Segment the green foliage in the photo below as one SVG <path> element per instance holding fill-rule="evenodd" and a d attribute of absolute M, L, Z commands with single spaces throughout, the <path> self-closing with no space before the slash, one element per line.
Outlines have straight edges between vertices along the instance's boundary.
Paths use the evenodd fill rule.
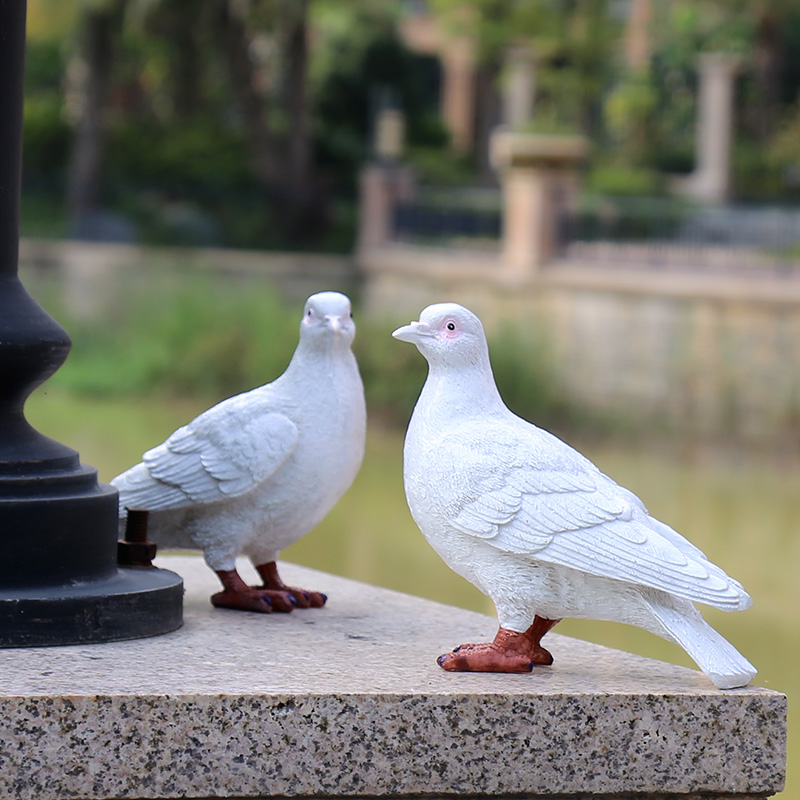
<path fill-rule="evenodd" d="M 535 118 L 542 127 L 537 132 L 596 133 L 601 97 L 615 70 L 614 53 L 620 30 L 620 20 L 611 10 L 610 0 L 479 0 L 466 6 L 457 0 L 433 0 L 432 7 L 443 16 L 443 25 L 454 35 L 467 35 L 475 42 L 479 58 L 487 72 L 500 74 L 509 44 L 529 45 L 536 62 L 536 99 Z"/>
<path fill-rule="evenodd" d="M 49 179 L 60 185 L 70 146 L 71 132 L 66 119 L 62 89 L 63 65 L 60 49 L 55 42 L 29 42 L 27 49 L 25 87 L 26 95 L 23 120 L 24 170 L 26 180 L 40 183 Z"/>
<path fill-rule="evenodd" d="M 42 238 L 56 238 L 65 237 L 67 230 L 67 223 L 65 206 L 63 200 L 55 193 L 51 191 L 34 191 L 30 190 L 22 194 L 20 208 L 20 235 L 25 237 Z"/>
<path fill-rule="evenodd" d="M 73 320 L 65 310 L 55 314 L 67 323 L 74 344 L 68 364 L 53 377 L 53 383 L 81 392 L 100 394 L 142 395 L 156 393 L 174 395 L 227 396 L 270 381 L 284 370 L 297 337 L 298 313 L 289 310 L 263 282 L 252 284 L 247 279 L 221 284 L 220 279 L 196 274 L 189 276 L 154 275 L 129 277 L 120 292 L 125 301 L 112 304 L 114 319 Z"/>
<path fill-rule="evenodd" d="M 415 348 L 398 342 L 391 337 L 390 331 L 369 320 L 359 322 L 354 348 L 365 387 L 365 393 L 370 414 L 393 426 L 406 426 L 427 374 L 426 363 Z"/>
<path fill-rule="evenodd" d="M 753 9 L 746 3 L 728 0 L 709 0 L 699 3 L 694 0 L 678 0 L 665 9 L 674 32 L 684 43 L 684 47 L 691 47 L 694 53 L 701 52 L 722 52 L 746 56 L 752 46 L 753 28 Z"/>
<path fill-rule="evenodd" d="M 588 192 L 603 195 L 638 195 L 651 196 L 658 193 L 661 187 L 659 176 L 653 171 L 638 167 L 633 167 L 625 163 L 601 163 L 595 165 L 587 175 L 586 186 Z"/>
<path fill-rule="evenodd" d="M 124 178 L 133 187 L 145 188 L 162 187 L 166 193 L 189 195 L 199 192 L 207 196 L 216 191 L 223 193 L 238 189 L 250 183 L 250 175 L 241 130 L 220 124 L 218 119 L 211 118 L 194 120 L 181 124 L 160 124 L 155 118 L 135 120 L 121 117 L 113 127 L 109 150 L 109 165 L 112 177 Z M 143 147 L 143 142 L 152 143 Z"/>
<path fill-rule="evenodd" d="M 553 425 L 562 423 L 573 416 L 573 411 L 558 388 L 545 339 L 541 332 L 523 332 L 511 327 L 500 329 L 497 334 L 489 337 L 489 343 L 493 370 L 498 387 L 505 402 L 515 413 L 537 424 L 542 424 L 546 421 Z"/>
<path fill-rule="evenodd" d="M 308 107 L 313 143 L 313 211 L 301 225 L 287 225 L 286 183 L 254 177 L 254 132 L 231 84 L 227 61 L 213 26 L 215 5 L 191 0 L 135 0 L 114 32 L 109 138 L 103 173 L 103 209 L 126 218 L 144 243 L 216 245 L 247 248 L 351 250 L 354 241 L 356 181 L 359 166 L 370 154 L 374 115 L 381 106 L 396 105 L 405 113 L 408 159 L 425 183 L 450 187 L 475 183 L 481 158 L 456 156 L 447 150 L 448 135 L 440 117 L 441 67 L 436 58 L 409 52 L 398 31 L 407 8 L 395 0 L 316 0 L 308 4 L 310 31 Z M 529 46 L 536 65 L 536 108 L 529 129 L 541 133 L 587 133 L 592 139 L 591 190 L 622 194 L 663 192 L 666 184 L 656 174 L 691 171 L 695 147 L 698 54 L 711 51 L 741 55 L 744 67 L 737 80 L 738 138 L 733 171 L 741 198 L 798 197 L 798 129 L 794 106 L 800 85 L 800 60 L 788 57 L 800 46 L 800 11 L 789 0 L 774 0 L 756 5 L 738 0 L 683 0 L 650 4 L 653 17 L 648 34 L 652 57 L 648 71 L 631 75 L 620 55 L 627 18 L 616 2 L 605 0 L 432 0 L 428 4 L 445 35 L 471 39 L 478 58 L 477 127 L 487 127 L 493 112 L 488 82 L 499 90 L 508 45 Z M 26 80 L 23 233 L 60 236 L 67 228 L 61 206 L 77 108 L 75 59 L 85 10 L 108 0 L 85 0 L 67 12 L 56 0 L 31 0 Z M 246 25 L 273 149 L 285 155 L 288 132 L 286 29 L 299 4 L 269 0 L 259 3 L 233 3 Z M 767 78 L 779 84 L 774 93 L 761 91 Z M 785 120 L 776 134 L 771 120 Z"/>
<path fill-rule="evenodd" d="M 785 113 L 780 127 L 770 146 L 767 158 L 769 166 L 777 173 L 782 184 L 795 194 L 800 194 L 800 100 Z"/>
<path fill-rule="evenodd" d="M 105 304 L 102 315 L 88 319 L 72 316 L 59 298 L 59 287 L 38 287 L 35 293 L 69 332 L 74 344 L 68 362 L 51 379 L 48 385 L 89 396 L 200 398 L 206 404 L 271 381 L 283 372 L 297 342 L 300 301 L 290 303 L 280 297 L 268 281 L 257 277 L 224 278 L 199 271 L 175 272 L 153 263 L 145 272 L 125 275 Z M 416 348 L 395 342 L 388 327 L 361 315 L 356 308 L 358 330 L 354 347 L 364 382 L 370 416 L 393 426 L 406 426 L 428 370 Z M 556 423 L 578 419 L 554 383 L 543 336 L 506 329 L 489 339 L 497 382 L 509 406 L 528 419 Z"/>
<path fill-rule="evenodd" d="M 571 136 L 580 135 L 580 130 L 576 125 L 564 120 L 562 116 L 553 106 L 539 109 L 534 118 L 520 127 L 520 133 L 526 133 L 553 136 Z"/>
<path fill-rule="evenodd" d="M 156 118 L 142 119 L 120 118 L 113 127 L 109 144 L 108 201 L 136 224 L 142 242 L 146 244 L 224 245 L 247 248 L 279 248 L 283 243 L 270 198 L 251 176 L 241 130 L 214 119 L 196 119 L 181 123 L 165 124 Z M 142 147 L 142 141 L 153 142 L 153 146 Z"/>
<path fill-rule="evenodd" d="M 405 114 L 409 146 L 441 149 L 448 138 L 438 114 L 438 66 L 434 59 L 411 55 L 397 34 L 397 4 L 391 0 L 366 0 L 345 4 L 317 0 L 308 6 L 313 45 L 310 49 L 308 103 L 314 150 L 307 219 L 289 231 L 285 183 L 278 177 L 271 182 L 253 166 L 269 158 L 253 127 L 253 112 L 246 113 L 232 85 L 227 61 L 213 28 L 214 4 L 179 0 L 130 3 L 124 24 L 114 22 L 109 106 L 102 111 L 109 125 L 102 172 L 101 210 L 126 218 L 144 244 L 216 244 L 234 247 L 274 249 L 352 249 L 355 227 L 353 213 L 358 165 L 369 155 L 372 118 L 381 97 L 391 96 Z M 76 25 L 62 39 L 45 23 L 47 0 L 34 3 L 39 35 L 29 46 L 26 94 L 24 193 L 63 197 L 79 96 L 75 79 L 67 80 L 82 36 L 83 13 L 72 14 Z M 260 117 L 267 122 L 276 176 L 285 169 L 289 120 L 287 108 L 285 27 L 299 4 L 268 2 L 238 7 L 253 43 L 254 78 L 264 99 Z M 30 230 L 51 231 L 54 226 L 31 221 Z"/>
<path fill-rule="evenodd" d="M 66 163 L 70 146 L 71 134 L 65 119 L 60 98 L 52 94 L 34 97 L 25 104 L 23 125 L 24 135 L 24 159 L 27 172 L 27 178 L 53 176 L 60 177 Z"/>
<path fill-rule="evenodd" d="M 411 148 L 441 148 L 447 143 L 447 134 L 439 117 L 436 87 L 439 80 L 439 69 L 434 60 L 410 53 L 398 36 L 396 10 L 392 4 L 381 2 L 372 4 L 356 4 L 345 14 L 341 5 L 322 4 L 315 17 L 319 34 L 312 67 L 312 90 L 314 114 L 315 144 L 320 164 L 340 184 L 352 189 L 358 165 L 370 155 L 373 117 L 383 104 L 395 105 L 402 111 L 405 119 L 407 145 Z"/>
<path fill-rule="evenodd" d="M 415 147 L 408 152 L 407 159 L 414 168 L 416 176 L 422 185 L 429 186 L 441 186 L 445 187 L 462 186 L 470 186 L 474 184 L 474 165 L 471 159 L 466 156 L 450 151 L 443 152 L 441 149 L 432 147 Z"/>
<path fill-rule="evenodd" d="M 658 97 L 649 72 L 639 72 L 626 75 L 607 96 L 604 107 L 605 122 L 608 130 L 614 140 L 625 148 L 627 158 L 635 163 L 642 160 L 653 115 L 657 107 Z"/>
<path fill-rule="evenodd" d="M 787 186 L 782 177 L 791 177 L 791 166 L 775 156 L 775 150 L 766 150 L 755 142 L 740 138 L 735 144 L 732 156 L 732 164 L 733 182 L 736 188 L 737 198 L 748 201 L 761 202 L 787 193 Z"/>

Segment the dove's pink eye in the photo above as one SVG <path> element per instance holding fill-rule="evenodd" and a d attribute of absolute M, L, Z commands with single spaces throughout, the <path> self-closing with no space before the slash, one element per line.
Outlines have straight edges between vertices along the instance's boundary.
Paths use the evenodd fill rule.
<path fill-rule="evenodd" d="M 447 339 L 450 339 L 456 336 L 458 331 L 458 327 L 455 321 L 451 320 L 447 320 L 442 326 L 441 329 L 443 337 Z"/>

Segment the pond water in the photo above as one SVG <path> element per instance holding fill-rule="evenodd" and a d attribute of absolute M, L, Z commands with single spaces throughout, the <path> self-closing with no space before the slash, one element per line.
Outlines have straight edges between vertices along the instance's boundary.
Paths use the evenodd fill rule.
<path fill-rule="evenodd" d="M 653 514 L 676 528 L 743 584 L 754 598 L 754 607 L 745 613 L 727 614 L 710 609 L 702 610 L 709 621 L 760 669 L 756 683 L 800 697 L 800 630 L 796 622 L 800 591 L 800 461 L 784 462 L 732 452 L 704 452 L 677 445 L 624 442 L 571 441 L 605 472 L 640 496 Z M 402 490 L 402 432 L 372 427 L 364 467 L 351 490 L 318 528 L 282 554 L 286 560 L 448 603 L 493 614 L 487 600 L 473 587 L 451 572 L 428 546 L 410 518 Z M 143 451 L 156 444 L 207 405 L 193 401 L 78 398 L 44 388 L 28 402 L 27 417 L 38 430 L 79 450 L 83 461 L 97 467 L 104 482 L 139 460 Z M 693 665 L 679 648 L 637 629 L 611 623 L 566 620 L 557 627 L 559 632 L 687 666 Z M 800 764 L 795 768 L 790 762 L 789 783 L 784 798 L 800 798 Z M 790 720 L 790 734 L 799 727 Z"/>

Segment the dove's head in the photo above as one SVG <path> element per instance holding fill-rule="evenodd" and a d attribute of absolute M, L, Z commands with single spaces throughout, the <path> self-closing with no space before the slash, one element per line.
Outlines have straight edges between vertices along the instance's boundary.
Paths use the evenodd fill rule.
<path fill-rule="evenodd" d="M 463 306 L 453 303 L 441 303 L 429 306 L 421 312 L 419 319 L 394 331 L 392 335 L 397 339 L 415 344 L 431 366 L 438 365 L 453 367 L 486 366 L 489 360 L 487 344 L 483 327 L 478 317 Z"/>
<path fill-rule="evenodd" d="M 342 343 L 349 347 L 353 340 L 355 333 L 355 324 L 353 320 L 350 299 L 342 293 L 327 291 L 311 295 L 305 303 L 300 329 L 301 340 L 310 344 L 317 343 L 324 346 L 333 342 Z"/>

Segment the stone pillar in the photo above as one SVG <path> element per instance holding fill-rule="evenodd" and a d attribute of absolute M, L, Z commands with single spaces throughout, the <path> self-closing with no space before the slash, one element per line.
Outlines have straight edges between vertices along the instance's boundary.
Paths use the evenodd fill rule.
<path fill-rule="evenodd" d="M 577 186 L 575 168 L 584 158 L 588 149 L 588 142 L 581 136 L 547 136 L 499 131 L 493 135 L 491 146 L 492 164 L 502 172 L 503 212 L 502 252 L 505 269 L 512 275 L 532 277 L 555 256 L 558 245 L 558 227 L 561 216 L 574 196 Z"/>
<path fill-rule="evenodd" d="M 357 247 L 359 252 L 384 246 L 393 240 L 393 224 L 394 210 L 398 201 L 412 199 L 414 192 L 414 183 L 412 174 L 409 168 L 401 164 L 382 162 L 372 162 L 363 167 L 360 177 L 359 216 L 359 227 Z"/>
<path fill-rule="evenodd" d="M 503 91 L 503 124 L 510 130 L 519 129 L 533 118 L 533 112 L 536 88 L 535 63 L 531 47 L 524 45 L 514 45 L 507 49 L 505 59 L 505 71 Z"/>
<path fill-rule="evenodd" d="M 464 40 L 449 43 L 447 48 L 442 55 L 442 79 L 441 114 L 451 135 L 451 145 L 457 152 L 468 152 L 474 145 L 474 124 L 476 95 L 475 74 L 475 60 L 473 48 L 470 42 Z"/>
<path fill-rule="evenodd" d="M 733 132 L 733 97 L 735 76 L 740 66 L 740 61 L 737 57 L 722 53 L 708 53 L 700 56 L 698 62 L 700 83 L 699 90 L 696 141 L 696 168 L 683 185 L 684 193 L 694 198 L 716 203 L 723 203 L 730 198 L 730 167 Z"/>
<path fill-rule="evenodd" d="M 405 119 L 403 114 L 399 109 L 391 108 L 384 108 L 376 116 L 374 142 L 375 155 L 380 161 L 389 162 L 397 162 L 402 158 L 405 145 Z"/>
<path fill-rule="evenodd" d="M 398 31 L 403 41 L 412 51 L 434 56 L 439 59 L 441 67 L 441 87 L 439 105 L 440 115 L 451 137 L 451 147 L 460 153 L 469 152 L 475 145 L 476 67 L 476 45 L 468 36 L 453 34 L 452 27 L 446 19 L 428 12 L 424 4 L 408 4 L 399 23 Z M 461 4 L 452 11 L 458 27 L 468 27 L 474 20 L 476 12 L 467 4 Z"/>

